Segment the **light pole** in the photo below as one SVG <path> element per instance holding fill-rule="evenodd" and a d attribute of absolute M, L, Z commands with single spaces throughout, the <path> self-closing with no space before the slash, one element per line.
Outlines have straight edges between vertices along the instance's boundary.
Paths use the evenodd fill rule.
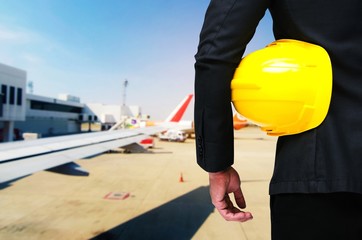
<path fill-rule="evenodd" d="M 123 84 L 123 100 L 122 105 L 125 106 L 126 104 L 126 89 L 128 85 L 128 81 L 126 78 Z"/>

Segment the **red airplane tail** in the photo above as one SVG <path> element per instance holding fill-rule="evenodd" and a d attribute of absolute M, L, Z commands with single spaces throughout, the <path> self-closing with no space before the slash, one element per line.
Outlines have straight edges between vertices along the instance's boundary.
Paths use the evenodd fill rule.
<path fill-rule="evenodd" d="M 171 113 L 166 119 L 165 122 L 179 122 L 182 118 L 193 96 L 193 94 L 190 94 L 186 96 L 182 101 Z"/>

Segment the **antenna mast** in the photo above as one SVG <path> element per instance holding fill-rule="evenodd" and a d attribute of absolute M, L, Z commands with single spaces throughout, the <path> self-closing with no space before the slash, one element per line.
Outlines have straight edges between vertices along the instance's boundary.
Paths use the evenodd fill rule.
<path fill-rule="evenodd" d="M 125 106 L 126 104 L 126 89 L 128 85 L 128 81 L 126 78 L 123 84 L 123 99 L 122 106 Z"/>
<path fill-rule="evenodd" d="M 33 92 L 34 86 L 32 81 L 29 81 L 28 84 L 27 83 L 29 93 L 33 94 Z"/>

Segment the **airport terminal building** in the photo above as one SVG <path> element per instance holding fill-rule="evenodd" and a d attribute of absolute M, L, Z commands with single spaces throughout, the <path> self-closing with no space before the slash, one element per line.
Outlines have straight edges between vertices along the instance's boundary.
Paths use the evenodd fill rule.
<path fill-rule="evenodd" d="M 0 82 L 1 86 L 0 109 L 0 128 L 1 140 L 6 141 L 10 141 L 15 138 L 14 135 L 14 126 L 15 122 L 21 121 L 25 121 L 25 108 L 26 103 L 25 99 L 26 75 L 26 71 L 12 67 L 0 63 Z"/>
<path fill-rule="evenodd" d="M 26 71 L 0 63 L 0 83 L 1 87 L 0 98 L 0 142 L 5 142 L 22 139 L 24 133 L 32 133 L 39 137 L 46 137 L 80 133 L 85 127 L 86 131 L 92 130 L 91 125 L 98 124 L 103 131 L 121 120 L 123 116 L 132 117 L 141 115 L 141 109 L 137 106 L 130 107 L 117 105 L 93 104 L 85 104 L 80 102 L 80 98 L 67 94 L 61 94 L 56 98 L 42 96 L 26 93 L 26 89 L 27 75 Z"/>
<path fill-rule="evenodd" d="M 30 94 L 26 94 L 25 117 L 25 121 L 17 121 L 14 125 L 15 129 L 19 129 L 23 133 L 27 132 L 40 134 L 40 137 L 45 137 L 77 133 L 81 132 L 80 125 L 84 120 L 81 118 L 83 113 L 84 105 L 79 102 L 68 101 L 64 100 L 46 97 Z M 96 120 L 92 118 L 91 121 Z"/>
<path fill-rule="evenodd" d="M 34 133 L 40 137 L 44 137 L 76 133 L 80 133 L 80 125 L 83 121 L 82 116 L 84 105 L 76 101 L 63 100 L 29 94 L 26 93 L 26 71 L 2 64 L 0 64 L 0 83 L 1 87 L 0 108 L 0 141 L 4 142 L 22 139 L 24 133 Z M 95 117 L 90 120 L 95 120 Z"/>

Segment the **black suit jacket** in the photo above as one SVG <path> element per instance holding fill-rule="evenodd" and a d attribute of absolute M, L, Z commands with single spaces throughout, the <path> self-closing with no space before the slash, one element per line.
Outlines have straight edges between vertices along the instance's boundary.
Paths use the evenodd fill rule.
<path fill-rule="evenodd" d="M 333 69 L 333 89 L 331 105 L 325 121 L 317 128 L 304 133 L 278 138 L 275 168 L 270 187 L 270 194 L 294 192 L 323 192 L 346 191 L 362 193 L 362 0 L 216 0 L 212 0 L 207 11 L 201 33 L 195 66 L 195 123 L 197 162 L 205 170 L 211 172 L 222 171 L 233 164 L 233 125 L 232 121 L 230 81 L 248 43 L 251 39 L 260 20 L 269 8 L 273 19 L 273 30 L 276 39 L 296 39 L 320 45 L 327 50 L 331 58 Z"/>

